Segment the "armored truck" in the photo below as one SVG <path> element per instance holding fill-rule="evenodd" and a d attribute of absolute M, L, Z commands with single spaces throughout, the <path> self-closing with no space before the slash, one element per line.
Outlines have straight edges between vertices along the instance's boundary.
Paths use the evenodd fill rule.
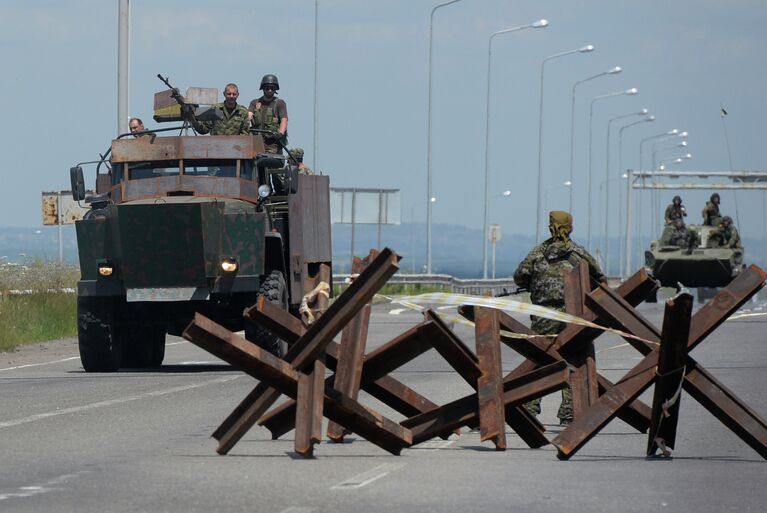
<path fill-rule="evenodd" d="M 672 225 L 667 225 L 658 240 L 652 241 L 649 250 L 645 251 L 645 266 L 649 274 L 659 281 L 662 286 L 669 287 L 685 286 L 698 288 L 699 299 L 703 299 L 708 293 L 708 289 L 725 286 L 745 268 L 743 248 L 732 248 L 720 247 L 711 236 L 717 231 L 717 227 L 700 225 L 687 225 L 688 229 L 696 234 L 697 245 L 690 248 L 684 248 L 669 243 L 673 229 Z"/>
<path fill-rule="evenodd" d="M 77 287 L 77 311 L 79 350 L 85 371 L 109 372 L 122 368 L 160 366 L 164 358 L 166 334 L 180 335 L 197 311 L 233 331 L 243 330 L 247 339 L 278 355 L 283 350 L 282 343 L 266 331 L 243 319 L 243 310 L 256 302 L 260 294 L 296 314 L 304 293 L 304 284 L 316 276 L 321 265 L 331 264 L 329 177 L 302 175 L 280 155 L 265 154 L 261 135 L 217 136 L 161 135 L 171 129 L 162 129 L 135 137 L 119 136 L 101 160 L 78 164 L 70 169 L 74 199 L 90 206 L 88 212 L 76 227 L 81 277 Z M 83 164 L 96 164 L 95 195 L 86 197 Z"/>

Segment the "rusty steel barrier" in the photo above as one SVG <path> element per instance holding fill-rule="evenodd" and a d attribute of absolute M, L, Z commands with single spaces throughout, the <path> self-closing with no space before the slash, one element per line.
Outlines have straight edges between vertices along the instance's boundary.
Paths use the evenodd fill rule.
<path fill-rule="evenodd" d="M 321 439 L 322 417 L 329 418 L 327 438 L 340 443 L 348 433 L 355 433 L 392 454 L 436 437 L 445 438 L 465 427 L 479 428 L 480 440 L 492 442 L 497 450 L 505 450 L 507 425 L 532 449 L 553 443 L 561 460 L 570 458 L 616 416 L 648 436 L 647 455 L 668 454 L 674 448 L 682 389 L 767 460 L 767 423 L 689 356 L 689 352 L 764 286 L 767 274 L 756 266 L 749 268 L 692 316 L 692 297 L 685 293 L 667 301 L 662 329 L 657 329 L 634 308 L 658 289 L 643 269 L 613 289 L 601 284 L 592 287 L 584 264 L 565 274 L 565 311 L 597 324 L 622 330 L 626 340 L 645 358 L 616 383 L 599 374 L 593 341 L 604 332 L 600 329 L 571 324 L 554 338 L 535 336 L 529 328 L 502 311 L 493 308 L 463 305 L 458 312 L 475 325 L 475 348 L 468 347 L 433 310 L 425 310 L 423 321 L 372 351 L 366 352 L 371 299 L 398 269 L 398 256 L 388 248 L 354 261 L 357 277 L 330 305 L 318 295 L 316 320 L 309 325 L 262 297 L 244 315 L 289 344 L 285 358 L 274 356 L 198 313 L 184 332 L 184 337 L 260 381 L 213 433 L 220 454 L 226 454 L 255 425 L 266 427 L 275 439 L 295 429 L 294 452 L 310 458 Z M 398 368 L 429 350 L 436 351 L 474 392 L 441 405 L 436 404 L 390 375 Z M 572 389 L 574 421 L 550 441 L 543 427 L 523 406 L 526 402 L 568 386 Z M 358 401 L 359 390 L 363 390 L 405 418 L 397 423 Z M 521 354 L 525 361 L 504 376 L 501 369 L 501 343 Z M 326 268 L 304 284 L 308 293 L 330 274 Z M 655 384 L 652 408 L 638 400 L 640 394 Z M 510 337 L 507 332 L 525 334 L 525 338 Z M 272 407 L 283 394 L 288 400 Z"/>

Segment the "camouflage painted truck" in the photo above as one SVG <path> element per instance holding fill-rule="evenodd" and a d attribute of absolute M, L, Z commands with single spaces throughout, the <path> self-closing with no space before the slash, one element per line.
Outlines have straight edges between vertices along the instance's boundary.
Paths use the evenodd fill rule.
<path fill-rule="evenodd" d="M 243 319 L 243 310 L 255 303 L 260 294 L 296 314 L 304 292 L 304 281 L 316 276 L 322 264 L 331 265 L 329 177 L 299 175 L 296 168 L 273 155 L 266 155 L 261 135 L 221 136 L 163 136 L 150 132 L 140 138 L 118 137 L 96 167 L 96 195 L 85 197 L 82 163 L 70 169 L 74 198 L 91 206 L 83 220 L 76 222 L 81 279 L 78 283 L 77 314 L 80 357 L 85 371 L 113 371 L 119 368 L 160 366 L 164 358 L 166 334 L 179 335 L 198 311 L 231 330 L 244 330 L 247 339 L 277 354 L 283 342 Z"/>

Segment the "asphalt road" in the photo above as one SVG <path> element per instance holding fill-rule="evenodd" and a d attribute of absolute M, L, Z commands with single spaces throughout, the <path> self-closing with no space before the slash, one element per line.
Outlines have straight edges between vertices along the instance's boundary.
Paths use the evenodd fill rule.
<path fill-rule="evenodd" d="M 480 443 L 478 433 L 465 430 L 455 440 L 428 442 L 393 456 L 357 436 L 342 445 L 323 443 L 315 448 L 315 459 L 305 460 L 293 455 L 292 432 L 274 442 L 266 429 L 254 427 L 227 456 L 217 456 L 210 434 L 255 384 L 254 380 L 181 339 L 169 337 L 165 365 L 159 370 L 86 375 L 71 339 L 0 356 L 0 510 L 4 512 L 294 512 L 460 512 L 483 511 L 556 512 L 680 512 L 765 511 L 767 502 L 767 463 L 684 392 L 681 398 L 681 416 L 676 448 L 671 459 L 646 460 L 644 454 L 647 438 L 616 419 L 569 461 L 558 461 L 553 446 L 529 450 L 512 431 L 507 434 L 510 450 L 496 453 L 491 443 Z M 767 317 L 758 315 L 726 323 L 693 351 L 694 357 L 762 416 L 767 417 Z M 395 376 L 438 404 L 461 396 L 470 389 L 431 351 L 402 368 Z M 599 370 L 614 380 L 640 360 L 639 354 L 615 336 L 605 335 L 597 340 Z M 375 347 L 419 321 L 418 314 L 408 311 L 393 313 L 391 304 L 375 306 L 368 348 Z M 542 418 L 551 439 L 560 429 L 555 416 L 559 398 L 557 393 L 544 399 Z M 663 306 L 643 305 L 641 310 L 659 326 Z M 522 359 L 504 348 L 504 370 L 511 370 Z M 473 348 L 471 329 L 458 325 L 455 331 Z M 762 313 L 763 303 L 748 303 L 753 313 Z M 381 406 L 363 395 L 362 400 L 377 409 Z M 642 398 L 651 403 L 650 392 Z"/>

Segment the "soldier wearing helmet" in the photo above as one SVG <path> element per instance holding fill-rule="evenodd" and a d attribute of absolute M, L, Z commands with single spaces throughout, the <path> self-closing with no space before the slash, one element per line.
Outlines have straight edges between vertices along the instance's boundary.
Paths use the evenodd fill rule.
<path fill-rule="evenodd" d="M 272 131 L 280 135 L 276 136 L 263 135 L 267 153 L 282 154 L 282 147 L 279 143 L 287 144 L 288 117 L 286 102 L 275 96 L 279 88 L 278 78 L 272 74 L 267 74 L 261 80 L 260 89 L 264 92 L 260 98 L 252 100 L 248 108 L 252 118 L 252 128 Z"/>
<path fill-rule="evenodd" d="M 291 158 L 290 164 L 295 164 L 301 174 L 313 175 L 314 173 L 309 167 L 305 165 L 303 161 L 304 151 L 302 148 L 294 148 L 288 151 Z"/>
<path fill-rule="evenodd" d="M 721 220 L 720 210 L 719 212 L 720 197 L 718 193 L 713 193 L 702 211 L 703 220 L 703 224 L 709 226 L 718 226 Z"/>
<path fill-rule="evenodd" d="M 586 249 L 571 240 L 570 235 L 572 231 L 572 217 L 567 211 L 552 211 L 549 215 L 549 229 L 551 237 L 535 247 L 518 266 L 513 277 L 518 287 L 529 289 L 532 303 L 556 310 L 565 311 L 564 290 L 564 272 L 578 266 L 581 260 L 587 262 L 590 277 L 595 281 L 605 282 L 605 277 L 601 272 L 598 264 Z M 531 316 L 531 328 L 536 334 L 555 335 L 563 330 L 565 326 L 563 322 L 537 316 Z M 573 419 L 572 395 L 570 389 L 566 387 L 562 393 L 562 402 L 557 415 L 562 425 L 569 424 Z M 540 398 L 525 404 L 526 409 L 532 414 L 536 415 L 540 413 Z"/>
<path fill-rule="evenodd" d="M 714 246 L 729 248 L 741 248 L 742 246 L 738 231 L 734 226 L 731 216 L 723 216 L 720 222 L 719 228 L 715 233 L 711 234 L 710 239 Z"/>
<path fill-rule="evenodd" d="M 672 203 L 668 205 L 665 211 L 665 221 L 666 225 L 670 225 L 674 223 L 677 219 L 681 219 L 687 215 L 686 208 L 682 205 L 682 201 L 681 197 L 677 195 L 672 198 Z"/>

